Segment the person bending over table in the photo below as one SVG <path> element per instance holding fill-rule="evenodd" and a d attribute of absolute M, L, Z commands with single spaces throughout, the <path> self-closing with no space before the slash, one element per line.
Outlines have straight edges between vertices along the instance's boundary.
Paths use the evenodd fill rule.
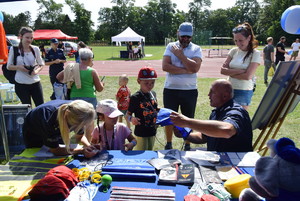
<path fill-rule="evenodd" d="M 231 83 L 224 79 L 220 79 L 213 82 L 208 95 L 210 100 L 210 106 L 215 107 L 210 116 L 210 120 L 199 120 L 187 117 L 181 114 L 175 112 L 171 113 L 170 117 L 175 126 L 183 127 L 187 127 L 199 132 L 192 132 L 186 139 L 193 143 L 201 144 L 203 143 L 207 143 L 207 151 L 228 152 L 245 152 L 252 151 L 252 139 L 253 135 L 252 131 L 251 122 L 248 112 L 240 105 L 233 102 L 233 91 Z M 182 137 L 180 133 L 174 127 L 174 132 L 177 137 Z"/>
<path fill-rule="evenodd" d="M 23 126 L 23 134 L 26 148 L 41 147 L 44 145 L 50 148 L 50 150 L 54 155 L 83 154 L 89 158 L 93 156 L 97 153 L 95 147 L 91 146 L 83 130 L 87 130 L 86 125 L 91 125 L 95 118 L 95 111 L 93 105 L 82 100 L 76 100 L 72 101 L 68 100 L 53 100 L 36 107 L 27 114 Z M 70 149 L 70 132 L 74 131 L 76 140 L 84 145 L 84 148 Z M 59 144 L 65 144 L 65 147 L 60 147 Z"/>

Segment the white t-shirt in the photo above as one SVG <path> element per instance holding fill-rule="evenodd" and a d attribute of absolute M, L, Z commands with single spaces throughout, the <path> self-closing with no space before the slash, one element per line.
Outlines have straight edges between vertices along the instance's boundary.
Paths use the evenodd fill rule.
<path fill-rule="evenodd" d="M 25 52 L 23 57 L 22 55 L 21 57 L 21 53 L 19 49 L 19 54 L 20 54 L 16 59 L 16 65 L 30 65 L 32 66 L 37 65 L 41 65 L 41 66 L 45 65 L 44 61 L 41 56 L 39 48 L 36 46 L 31 45 L 35 53 L 35 57 L 31 51 L 29 52 Z M 17 70 L 16 73 L 15 77 L 15 81 L 20 84 L 32 84 L 37 82 L 41 80 L 40 79 L 39 75 L 29 75 L 29 73 Z M 14 65 L 14 52 L 13 47 L 11 47 L 9 53 L 8 61 L 7 66 Z"/>
<path fill-rule="evenodd" d="M 300 43 L 296 42 L 294 42 L 294 44 L 293 42 L 291 46 L 293 49 L 291 50 L 295 51 L 299 51 L 300 45 Z"/>
<path fill-rule="evenodd" d="M 229 55 L 232 59 L 229 64 L 229 68 L 234 69 L 246 69 L 249 67 L 250 63 L 259 63 L 260 65 L 260 51 L 259 51 L 256 49 L 254 49 L 252 54 L 249 55 L 245 61 L 243 60 L 245 56 L 247 53 L 247 51 L 243 51 L 238 48 L 239 47 L 234 47 L 236 48 L 233 48 L 229 51 Z M 242 80 L 230 77 L 229 76 L 229 81 L 232 83 L 233 89 L 246 90 L 252 90 L 253 88 L 253 83 L 252 79 L 246 80 Z"/>
<path fill-rule="evenodd" d="M 185 90 L 190 90 L 197 89 L 197 73 L 189 74 L 172 74 L 167 72 L 165 83 L 164 87 L 168 89 Z M 183 49 L 183 52 L 186 57 L 191 59 L 195 58 L 199 58 L 202 59 L 202 52 L 201 48 L 197 45 L 191 42 L 187 47 Z M 178 40 L 177 42 L 175 42 L 169 43 L 165 51 L 164 56 L 169 56 L 171 59 L 171 63 L 176 66 L 182 68 L 184 67 L 183 63 L 173 54 L 171 50 L 173 45 L 177 45 L 179 47 L 180 45 Z"/>

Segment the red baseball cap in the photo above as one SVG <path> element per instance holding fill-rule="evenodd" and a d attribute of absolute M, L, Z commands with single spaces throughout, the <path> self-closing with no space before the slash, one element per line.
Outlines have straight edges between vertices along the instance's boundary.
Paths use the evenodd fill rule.
<path fill-rule="evenodd" d="M 141 68 L 138 75 L 138 79 L 143 80 L 150 80 L 157 79 L 157 74 L 154 68 L 150 67 L 145 67 Z"/>

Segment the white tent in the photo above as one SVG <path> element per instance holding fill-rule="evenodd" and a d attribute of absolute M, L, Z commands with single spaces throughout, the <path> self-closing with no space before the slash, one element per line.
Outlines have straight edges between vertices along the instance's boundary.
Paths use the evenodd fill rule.
<path fill-rule="evenodd" d="M 145 37 L 143 36 L 141 36 L 135 32 L 129 27 L 126 27 L 128 28 L 121 33 L 115 36 L 111 37 L 112 42 L 120 43 L 121 42 L 137 41 L 141 42 L 142 38 L 145 43 Z"/>

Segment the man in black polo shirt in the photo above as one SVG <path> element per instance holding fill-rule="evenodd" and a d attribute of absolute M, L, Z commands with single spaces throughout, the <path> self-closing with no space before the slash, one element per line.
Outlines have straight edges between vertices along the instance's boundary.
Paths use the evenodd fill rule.
<path fill-rule="evenodd" d="M 46 65 L 50 65 L 49 67 L 49 71 L 50 81 L 52 85 L 53 86 L 56 81 L 56 83 L 60 83 L 56 78 L 57 74 L 63 70 L 64 68 L 64 63 L 66 62 L 66 58 L 62 49 L 59 49 L 58 46 L 59 41 L 55 38 L 53 38 L 50 40 L 51 46 L 51 48 L 46 55 L 45 59 L 45 63 Z M 50 98 L 52 100 L 56 99 L 55 95 L 54 86 L 53 88 L 53 92 Z"/>
<path fill-rule="evenodd" d="M 208 95 L 210 99 L 210 105 L 215 108 L 212 112 L 209 120 L 199 120 L 187 117 L 181 114 L 174 112 L 170 115 L 171 120 L 175 126 L 184 127 L 188 127 L 197 132 L 191 133 L 186 139 L 193 143 L 207 143 L 207 151 L 228 152 L 245 152 L 252 151 L 252 138 L 253 136 L 251 122 L 248 112 L 241 106 L 233 102 L 232 86 L 230 82 L 224 79 L 220 79 L 213 82 L 212 86 Z M 177 137 L 182 137 L 180 133 L 178 133 L 175 127 L 174 132 Z"/>

